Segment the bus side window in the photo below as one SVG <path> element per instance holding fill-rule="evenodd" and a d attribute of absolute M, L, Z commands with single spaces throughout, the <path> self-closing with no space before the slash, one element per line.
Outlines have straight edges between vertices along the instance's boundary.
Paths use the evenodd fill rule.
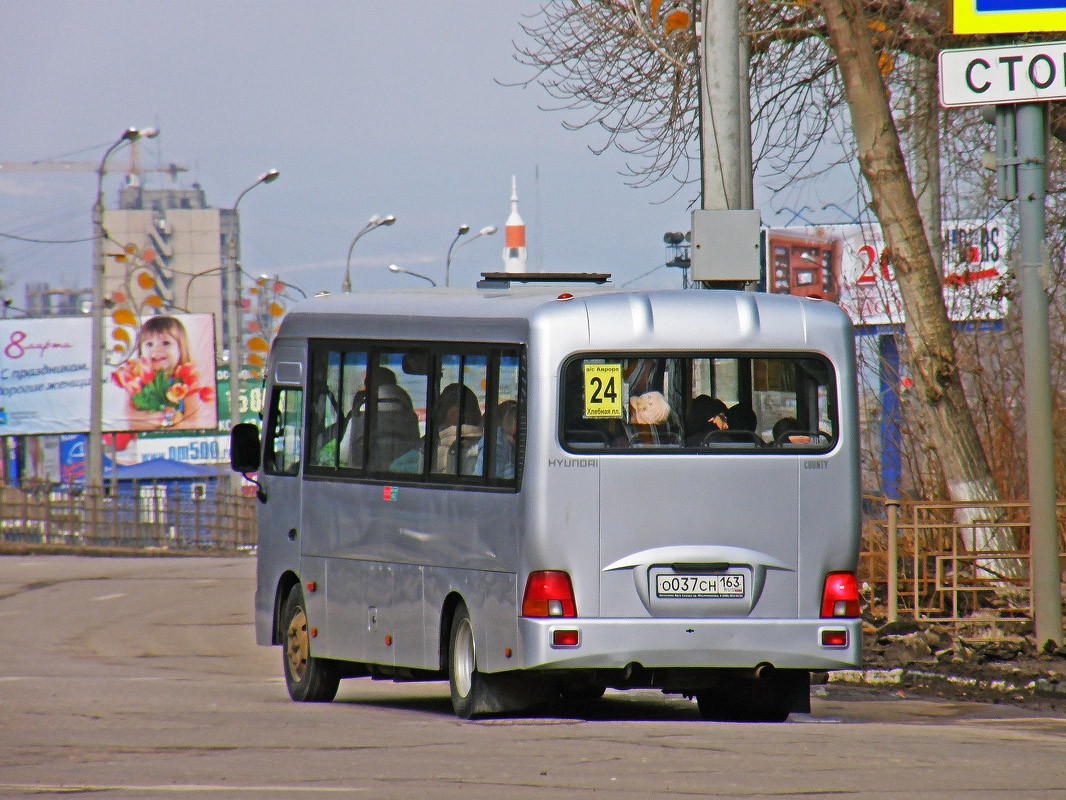
<path fill-rule="evenodd" d="M 403 468 L 410 462 L 409 452 L 415 451 L 415 467 L 420 446 L 420 434 L 418 418 L 409 389 L 424 402 L 426 377 L 418 375 L 410 376 L 402 374 L 402 353 L 390 354 L 378 354 L 374 374 L 373 392 L 376 397 L 370 432 L 369 468 L 373 470 L 390 471 L 417 471 Z M 405 460 L 396 462 L 406 456 Z"/>
<path fill-rule="evenodd" d="M 433 445 L 430 449 L 433 459 L 433 473 L 440 475 L 473 475 L 477 467 L 479 446 L 483 431 L 487 358 L 479 355 L 446 355 L 441 358 L 441 371 L 439 389 L 433 411 Z"/>
<path fill-rule="evenodd" d="M 264 469 L 268 474 L 287 475 L 295 475 L 299 472 L 301 453 L 302 431 L 302 390 L 293 388 L 283 388 L 275 391 L 269 418 L 270 422 L 265 450 Z"/>
<path fill-rule="evenodd" d="M 513 479 L 516 474 L 516 460 L 518 445 L 518 417 L 519 407 L 518 398 L 519 364 L 517 355 L 502 355 L 499 363 L 497 403 L 493 416 L 493 429 L 495 433 L 492 478 Z"/>
<path fill-rule="evenodd" d="M 515 478 L 518 446 L 519 414 L 518 392 L 519 364 L 517 355 L 503 352 L 495 365 L 494 374 L 488 376 L 487 383 L 489 387 L 495 386 L 495 397 L 489 393 L 484 423 L 484 436 L 478 446 L 478 455 L 474 473 L 493 479 L 511 480 Z M 486 458 L 493 467 L 489 470 L 485 469 Z"/>
<path fill-rule="evenodd" d="M 340 407 L 344 415 L 340 427 L 340 441 L 338 451 L 339 466 L 359 468 L 363 466 L 366 414 L 366 391 L 367 353 L 360 351 L 349 351 L 342 354 L 342 364 L 339 370 L 340 386 Z"/>
<path fill-rule="evenodd" d="M 313 354 L 311 361 L 309 439 L 311 444 L 309 458 L 310 465 L 336 466 L 336 439 L 339 435 L 337 428 L 344 414 L 339 407 L 336 353 L 317 352 Z"/>

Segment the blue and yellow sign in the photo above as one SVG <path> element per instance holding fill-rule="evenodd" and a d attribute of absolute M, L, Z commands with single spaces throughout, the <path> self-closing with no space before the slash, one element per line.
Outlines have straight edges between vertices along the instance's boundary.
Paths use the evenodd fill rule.
<path fill-rule="evenodd" d="M 958 34 L 986 34 L 1066 31 L 1066 0 L 951 0 L 953 15 L 953 33 Z"/>

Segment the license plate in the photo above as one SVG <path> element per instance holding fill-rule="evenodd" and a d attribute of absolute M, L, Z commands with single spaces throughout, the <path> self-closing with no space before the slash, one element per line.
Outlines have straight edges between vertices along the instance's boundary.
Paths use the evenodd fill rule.
<path fill-rule="evenodd" d="M 667 574 L 657 574 L 656 579 L 656 595 L 661 598 L 743 598 L 745 594 L 744 574 L 685 575 Z"/>

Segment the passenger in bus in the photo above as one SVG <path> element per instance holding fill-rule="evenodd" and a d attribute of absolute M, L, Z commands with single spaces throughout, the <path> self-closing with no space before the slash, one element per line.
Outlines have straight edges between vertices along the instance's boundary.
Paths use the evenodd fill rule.
<path fill-rule="evenodd" d="M 774 445 L 793 444 L 810 444 L 812 440 L 811 435 L 803 429 L 796 417 L 787 416 L 777 420 L 772 429 L 772 441 Z"/>
<path fill-rule="evenodd" d="M 713 431 L 705 437 L 705 443 L 714 442 L 720 444 L 727 443 L 733 446 L 759 447 L 764 446 L 765 442 L 757 432 L 758 422 L 757 415 L 750 405 L 738 403 L 726 410 L 726 427 L 717 433 Z"/>
<path fill-rule="evenodd" d="M 629 418 L 625 426 L 628 446 L 644 446 L 677 445 L 681 444 L 681 429 L 679 417 L 671 407 L 663 394 L 657 391 L 652 391 L 630 398 L 629 406 Z"/>
<path fill-rule="evenodd" d="M 715 431 L 727 429 L 728 425 L 726 414 L 727 408 L 724 402 L 717 398 L 713 398 L 706 394 L 702 394 L 693 399 L 685 422 L 685 445 L 690 446 L 700 446 L 707 434 Z"/>
<path fill-rule="evenodd" d="M 374 367 L 377 400 L 373 428 L 370 434 L 370 460 L 367 468 L 374 470 L 388 469 L 395 459 L 417 446 L 419 439 L 418 419 L 411 400 L 406 391 L 398 386 L 395 373 L 385 367 Z M 365 386 L 354 395 L 352 410 L 341 446 L 342 464 L 350 466 L 362 466 L 365 419 L 367 412 L 367 390 Z"/>
<path fill-rule="evenodd" d="M 473 474 L 478 458 L 478 444 L 483 435 L 481 411 L 476 394 L 468 387 L 454 383 L 448 385 L 442 390 L 436 406 L 435 418 L 438 441 L 436 450 L 435 471 L 439 473 L 456 474 Z"/>
<path fill-rule="evenodd" d="M 495 429 L 494 462 L 491 477 L 509 479 L 514 478 L 518 406 L 516 400 L 505 400 L 496 407 L 493 425 Z M 485 441 L 484 436 L 478 445 L 478 455 L 474 473 L 479 475 L 484 474 L 484 457 Z"/>
<path fill-rule="evenodd" d="M 369 468 L 373 470 L 389 469 L 394 460 L 414 447 L 418 447 L 420 440 L 418 419 L 411 400 L 407 392 L 395 383 L 379 386 L 376 413 L 371 431 Z"/>
<path fill-rule="evenodd" d="M 726 413 L 726 418 L 729 429 L 745 431 L 755 433 L 757 426 L 757 415 L 750 405 L 738 403 L 728 409 Z"/>

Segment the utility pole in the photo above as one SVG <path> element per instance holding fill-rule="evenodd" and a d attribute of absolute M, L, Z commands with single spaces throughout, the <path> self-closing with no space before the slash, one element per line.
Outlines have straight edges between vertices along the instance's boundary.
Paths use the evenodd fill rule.
<path fill-rule="evenodd" d="M 751 149 L 743 150 L 742 141 L 750 141 L 750 106 L 748 96 L 741 97 L 740 10 L 736 0 L 702 0 L 702 37 L 700 47 L 700 135 L 702 198 L 701 207 L 705 210 L 732 210 L 746 208 L 742 203 L 742 175 L 751 176 Z M 744 137 L 741 126 L 742 116 L 749 120 L 749 130 Z M 747 85 L 746 63 L 742 82 Z M 748 110 L 742 115 L 742 105 Z"/>
<path fill-rule="evenodd" d="M 278 169 L 270 169 L 239 194 L 232 208 L 232 224 L 227 243 L 226 274 L 228 278 L 224 300 L 225 304 L 227 327 L 227 348 L 229 352 L 229 385 L 230 423 L 231 431 L 241 420 L 239 399 L 240 397 L 240 376 L 243 357 L 241 350 L 241 327 L 240 268 L 238 244 L 239 222 L 238 207 L 245 194 L 261 184 L 270 184 L 280 176 Z M 237 487 L 241 484 L 238 476 L 234 482 Z"/>
<path fill-rule="evenodd" d="M 1033 45 L 1017 44 L 991 47 L 942 50 L 939 55 L 940 101 L 945 108 L 985 105 L 984 118 L 996 126 L 996 150 L 994 162 L 998 197 L 1005 201 L 1016 200 L 1019 223 L 1017 256 L 1014 271 L 1020 292 L 1022 320 L 1026 434 L 1030 515 L 1030 586 L 1035 635 L 1039 647 L 1052 640 L 1057 646 L 1063 642 L 1063 621 L 1053 442 L 1049 320 L 1046 281 L 1046 134 L 1048 101 L 1066 100 L 1066 89 L 1053 80 L 1043 84 L 1044 76 L 1033 65 L 1053 65 L 1066 56 L 1066 42 Z M 1015 80 L 1013 70 L 1005 72 L 998 82 L 973 80 L 973 74 L 984 64 L 1014 64 L 1030 57 L 1030 67 L 1022 73 L 1027 80 Z M 988 33 L 1013 32 L 1017 21 L 1009 16 L 985 18 Z M 1043 53 L 1044 48 L 1053 48 L 1055 60 Z"/>
<path fill-rule="evenodd" d="M 1021 290 L 1030 516 L 1030 576 L 1036 642 L 1041 646 L 1049 640 L 1061 645 L 1063 638 L 1063 623 L 1052 431 L 1052 410 L 1049 320 L 1045 281 L 1046 191 L 1046 103 L 1029 103 L 1016 106 L 1017 179 L 1019 226 L 1019 257 L 1017 276 Z"/>
<path fill-rule="evenodd" d="M 701 209 L 692 213 L 691 278 L 708 286 L 739 288 L 758 280 L 760 273 L 760 215 L 753 208 L 749 83 L 748 76 L 750 48 L 746 37 L 742 38 L 742 14 L 737 0 L 701 0 L 702 35 L 700 40 L 699 67 L 701 186 Z"/>

